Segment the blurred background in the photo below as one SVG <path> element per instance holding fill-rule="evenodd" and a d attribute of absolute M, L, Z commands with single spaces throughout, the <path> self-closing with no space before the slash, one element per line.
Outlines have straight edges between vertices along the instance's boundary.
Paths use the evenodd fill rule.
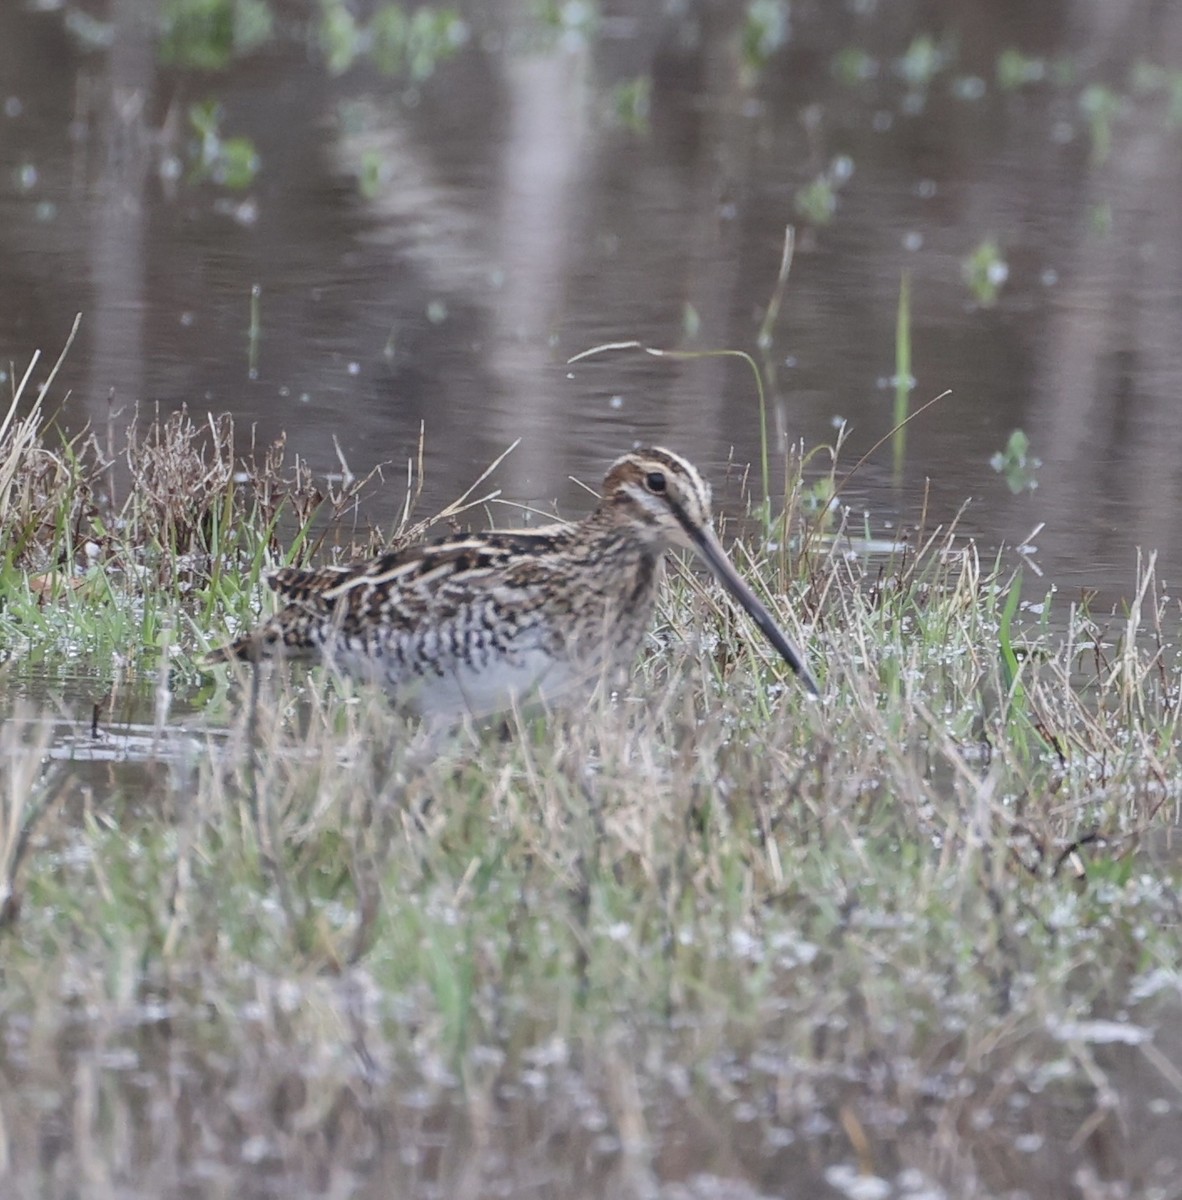
<path fill-rule="evenodd" d="M 0 361 L 18 374 L 38 347 L 47 373 L 78 312 L 82 326 L 51 401 L 70 431 L 177 410 L 231 412 L 266 440 L 280 435 L 319 472 L 356 471 L 390 463 L 389 511 L 399 506 L 406 461 L 426 428 L 426 505 L 449 501 L 513 440 L 522 442 L 496 475 L 506 498 L 577 516 L 608 461 L 636 442 L 662 442 L 694 458 L 717 483 L 724 509 L 741 503 L 726 462 L 759 462 L 760 424 L 752 371 L 736 358 L 675 361 L 620 351 L 568 366 L 568 358 L 600 343 L 636 339 L 660 348 L 750 350 L 769 373 L 774 465 L 789 444 L 830 444 L 846 422 L 845 469 L 892 428 L 897 395 L 900 283 L 909 277 L 911 407 L 952 392 L 908 427 L 905 447 L 878 449 L 843 493 L 861 531 L 889 539 L 918 522 L 926 494 L 928 526 L 954 518 L 989 551 L 1014 546 L 1068 599 L 1095 590 L 1108 601 L 1131 594 L 1137 547 L 1157 551 L 1166 582 L 1182 567 L 1182 205 L 1182 7 L 1143 0 L 891 0 L 460 0 L 415 8 L 357 0 L 5 0 L 0 18 Z M 777 319 L 761 340 L 789 223 L 797 248 Z"/>

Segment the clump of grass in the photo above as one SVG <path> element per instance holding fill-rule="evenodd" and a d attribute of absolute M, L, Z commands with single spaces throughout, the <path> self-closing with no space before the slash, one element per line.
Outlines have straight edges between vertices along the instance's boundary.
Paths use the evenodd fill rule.
<path fill-rule="evenodd" d="M 3 514 L 0 582 L 5 598 L 0 623 L 7 644 L 26 659 L 83 658 L 109 662 L 116 658 L 150 672 L 163 640 L 180 656 L 192 656 L 200 631 L 238 625 L 250 619 L 257 603 L 262 569 L 270 563 L 330 553 L 334 540 L 343 554 L 387 542 L 401 531 L 383 532 L 359 521 L 360 502 L 378 478 L 345 476 L 342 483 L 315 480 L 302 461 L 288 462 L 283 440 L 261 447 L 251 436 L 242 442 L 229 415 L 196 420 L 185 411 L 131 423 L 119 446 L 112 431 L 91 430 L 64 440 L 44 423 L 40 399 L 26 399 L 27 373 L 0 428 L 0 510 Z M 417 494 L 412 475 L 401 533 L 413 537 L 412 507 Z"/>

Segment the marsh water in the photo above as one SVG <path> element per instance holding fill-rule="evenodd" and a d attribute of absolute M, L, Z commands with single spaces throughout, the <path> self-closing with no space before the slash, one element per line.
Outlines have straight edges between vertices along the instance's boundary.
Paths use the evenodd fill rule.
<path fill-rule="evenodd" d="M 449 500 L 510 443 L 521 441 L 496 477 L 506 499 L 578 513 L 607 461 L 637 441 L 670 443 L 721 480 L 724 463 L 759 459 L 758 403 L 749 368 L 731 358 L 676 362 L 620 351 L 569 367 L 566 359 L 601 343 L 636 339 L 658 348 L 755 348 L 791 222 L 798 246 L 770 348 L 774 445 L 832 443 L 837 421 L 847 422 L 846 468 L 892 427 L 899 279 L 910 273 L 912 405 L 951 392 L 909 427 L 902 462 L 880 447 L 842 496 L 876 537 L 916 524 L 926 494 L 929 522 L 947 522 L 969 501 L 961 528 L 991 549 L 1032 540 L 1029 558 L 1067 596 L 1090 588 L 1113 600 L 1131 592 L 1137 548 L 1154 551 L 1167 581 L 1182 563 L 1177 507 L 1181 458 L 1182 147 L 1176 99 L 1182 12 L 1150 3 L 757 5 L 754 34 L 740 4 L 459 4 L 437 60 L 384 75 L 364 54 L 334 74 L 300 5 L 280 6 L 270 40 L 213 71 L 162 61 L 159 6 L 148 0 L 83 5 L 12 2 L 0 7 L 0 254 L 0 349 L 19 368 L 37 347 L 52 362 L 78 312 L 82 331 L 62 374 L 62 420 L 71 429 L 165 410 L 228 410 L 326 472 L 388 464 L 397 482 L 425 429 L 427 504 Z M 1029 469 L 990 466 L 1017 429 L 1028 437 Z M 239 179 L 228 143 L 244 137 L 257 163 Z M 218 105 L 197 132 L 193 106 Z"/>
<path fill-rule="evenodd" d="M 730 465 L 760 460 L 760 410 L 750 368 L 734 358 L 665 359 L 623 349 L 571 364 L 587 348 L 632 340 L 668 350 L 748 349 L 768 373 L 773 467 L 790 444 L 831 444 L 844 424 L 841 475 L 893 427 L 900 281 L 909 279 L 911 406 L 950 393 L 869 457 L 842 493 L 858 529 L 888 543 L 918 524 L 958 523 L 990 553 L 1006 546 L 1066 600 L 1090 592 L 1115 605 L 1133 594 L 1138 549 L 1154 554 L 1167 590 L 1182 567 L 1182 6 L 1134 0 L 1028 4 L 974 0 L 769 4 L 636 0 L 542 4 L 457 0 L 431 46 L 385 70 L 365 46 L 342 55 L 309 5 L 276 3 L 268 35 L 250 48 L 201 58 L 181 38 L 168 0 L 2 0 L 0 13 L 0 355 L 18 377 L 37 348 L 43 378 L 80 312 L 80 332 L 49 398 L 64 429 L 105 428 L 175 410 L 231 412 L 265 442 L 279 436 L 319 474 L 386 466 L 391 490 L 371 500 L 376 521 L 400 507 L 405 464 L 425 436 L 425 511 L 451 500 L 512 443 L 520 442 L 494 477 L 506 501 L 567 514 L 582 512 L 606 462 L 637 442 L 674 446 L 715 478 L 724 512 L 742 504 Z M 349 1172 L 397 1162 L 402 1182 L 374 1195 L 444 1196 L 442 1177 L 412 1157 L 482 1144 L 488 1195 L 621 1195 L 619 1146 L 595 1137 L 545 1153 L 546 1106 L 506 1097 L 504 1138 L 465 1126 L 473 1115 L 416 1095 L 362 1161 L 325 1166 L 324 1193 L 347 1194 Z M 807 1148 L 758 1140 L 742 1122 L 726 1128 L 668 1095 L 658 1105 L 668 1126 L 668 1183 L 628 1184 L 633 1195 L 741 1197 L 839 1194 L 826 1127 Z M 104 1092 L 119 1137 L 71 1153 L 98 1173 L 75 1194 L 163 1194 L 174 1182 L 136 1121 L 142 1095 L 171 1094 L 196 1181 L 176 1195 L 242 1187 L 218 1140 L 194 1115 L 218 1081 L 147 1046 L 122 1089 Z M 1056 1178 L 1057 1159 L 998 1142 L 998 1194 L 1101 1196 L 1088 1180 L 1131 1172 L 1171 1196 L 1160 1121 L 1147 1115 L 1144 1142 L 1095 1148 L 1086 1177 Z M 9 1109 L 5 1137 L 39 1138 L 49 1167 L 72 1134 Z M 110 1152 L 141 1164 L 146 1192 L 115 1189 L 97 1165 Z M 770 338 L 759 339 L 791 224 L 796 253 Z M 68 749 L 99 786 L 118 787 L 117 767 Z M 941 1195 L 923 1178 L 900 1176 L 883 1195 Z M 1113 1074 L 1148 1069 L 1113 1047 Z M 153 737 L 150 715 L 136 714 L 126 736 Z"/>

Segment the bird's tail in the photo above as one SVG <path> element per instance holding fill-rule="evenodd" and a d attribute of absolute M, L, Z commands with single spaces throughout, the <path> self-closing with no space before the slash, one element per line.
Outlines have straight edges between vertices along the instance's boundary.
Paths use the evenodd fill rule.
<path fill-rule="evenodd" d="M 202 662 L 207 666 L 236 662 L 256 663 L 277 657 L 289 659 L 306 659 L 315 657 L 321 646 L 316 636 L 324 620 L 298 605 L 288 605 L 254 628 L 243 634 L 230 643 L 210 651 Z"/>
<path fill-rule="evenodd" d="M 227 645 L 216 648 L 205 655 L 201 665 L 210 666 L 233 662 L 257 662 L 269 656 L 265 644 L 256 632 L 251 632 L 236 639 Z"/>

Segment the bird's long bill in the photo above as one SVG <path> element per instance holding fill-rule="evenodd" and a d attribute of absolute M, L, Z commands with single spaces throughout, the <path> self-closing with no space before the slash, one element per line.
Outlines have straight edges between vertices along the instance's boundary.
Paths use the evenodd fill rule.
<path fill-rule="evenodd" d="M 735 570 L 713 531 L 708 527 L 693 528 L 688 521 L 684 526 L 695 548 L 719 581 L 757 624 L 768 640 L 798 676 L 806 689 L 814 695 L 820 695 L 819 687 L 804 663 L 800 653 L 787 638 L 767 609 Z"/>

